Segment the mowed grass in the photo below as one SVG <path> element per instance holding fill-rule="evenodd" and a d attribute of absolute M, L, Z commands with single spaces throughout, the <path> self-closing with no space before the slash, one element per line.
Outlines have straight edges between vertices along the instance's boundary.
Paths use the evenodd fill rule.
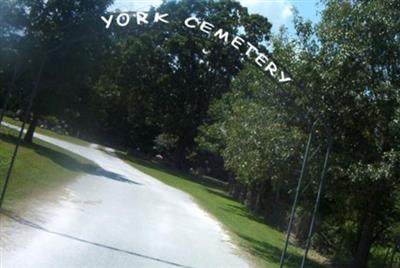
<path fill-rule="evenodd" d="M 82 172 L 95 168 L 94 164 L 87 160 L 60 148 L 39 140 L 35 139 L 33 145 L 22 144 L 18 153 L 7 192 L 4 201 L 3 208 L 10 210 L 20 206 L 24 206 L 26 202 L 29 198 L 40 198 L 41 196 L 52 192 L 65 183 L 71 181 Z M 15 147 L 17 131 L 1 126 L 0 131 L 0 190 L 4 184 L 4 179 Z"/>
<path fill-rule="evenodd" d="M 246 208 L 240 203 L 230 198 L 221 186 L 212 182 L 173 170 L 169 169 L 154 161 L 146 161 L 124 155 L 119 155 L 134 167 L 143 172 L 160 180 L 168 185 L 184 191 L 193 196 L 199 205 L 221 222 L 226 229 L 230 232 L 233 238 L 242 249 L 256 267 L 270 267 L 272 268 L 279 267 L 280 254 L 284 244 L 285 234 L 263 223 L 262 220 L 250 214 Z M 293 245 L 289 245 L 289 252 L 285 267 L 289 267 L 296 268 L 300 267 L 303 250 Z M 314 252 L 310 252 L 311 259 L 305 267 L 329 267 L 322 264 L 325 259 Z"/>

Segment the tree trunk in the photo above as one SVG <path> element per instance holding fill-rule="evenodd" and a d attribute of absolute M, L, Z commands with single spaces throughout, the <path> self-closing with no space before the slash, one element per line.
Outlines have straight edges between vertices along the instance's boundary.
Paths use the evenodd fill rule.
<path fill-rule="evenodd" d="M 241 183 L 240 186 L 240 190 L 239 201 L 243 203 L 245 203 L 246 198 L 248 189 L 249 188 L 248 186 Z"/>
<path fill-rule="evenodd" d="M 254 211 L 258 213 L 259 211 L 260 213 L 263 204 L 262 199 L 264 196 L 266 183 L 265 182 L 261 182 L 258 186 L 256 197 L 254 208 Z"/>
<path fill-rule="evenodd" d="M 38 116 L 35 114 L 34 114 L 29 126 L 29 127 L 26 134 L 24 138 L 24 142 L 28 143 L 32 143 L 33 141 L 33 137 L 38 121 Z"/>
<path fill-rule="evenodd" d="M 244 202 L 246 207 L 253 211 L 254 205 L 255 188 L 254 185 L 249 185 L 247 190 Z"/>
<path fill-rule="evenodd" d="M 232 198 L 237 199 L 239 194 L 238 193 L 238 183 L 234 177 L 230 175 L 229 174 L 229 179 L 228 183 L 229 193 Z"/>
<path fill-rule="evenodd" d="M 259 210 L 259 205 L 261 205 L 261 201 L 260 192 L 262 190 L 259 183 L 254 183 L 250 185 L 248 185 L 245 200 L 245 205 L 254 213 L 258 212 Z"/>
<path fill-rule="evenodd" d="M 362 224 L 360 236 L 356 250 L 354 256 L 353 254 L 353 259 L 351 267 L 354 268 L 367 268 L 367 265 L 371 247 L 373 242 L 373 234 L 374 230 L 373 217 L 370 213 L 367 213 L 367 215 L 363 223 Z"/>

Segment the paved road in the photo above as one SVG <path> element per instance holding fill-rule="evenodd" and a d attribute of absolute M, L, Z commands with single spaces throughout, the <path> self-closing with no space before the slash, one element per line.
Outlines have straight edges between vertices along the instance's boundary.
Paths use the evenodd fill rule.
<path fill-rule="evenodd" d="M 56 145 L 93 161 L 100 167 L 97 171 L 83 175 L 55 193 L 50 194 L 46 201 L 41 200 L 32 200 L 32 204 L 22 212 L 8 211 L 0 217 L 1 254 L 0 267 L 17 267 L 26 268 L 30 267 L 51 268 L 69 267 L 73 268 L 90 267 L 211 267 L 248 267 L 247 260 L 237 255 L 237 249 L 230 243 L 230 239 L 218 222 L 205 213 L 187 194 L 168 186 L 149 176 L 142 173 L 114 156 L 111 150 L 107 152 L 100 150 L 95 146 L 85 147 L 37 134 L 35 137 Z"/>

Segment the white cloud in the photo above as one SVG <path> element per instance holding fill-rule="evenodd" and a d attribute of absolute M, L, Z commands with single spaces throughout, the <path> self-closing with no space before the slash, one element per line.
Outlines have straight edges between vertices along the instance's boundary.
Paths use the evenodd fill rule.
<path fill-rule="evenodd" d="M 282 12 L 282 18 L 286 20 L 287 19 L 292 16 L 292 6 L 290 5 L 286 5 L 288 6 L 285 6 Z"/>
<path fill-rule="evenodd" d="M 246 7 L 247 6 L 250 13 L 260 14 L 268 18 L 268 19 L 273 25 L 273 29 L 276 30 L 281 26 L 289 22 L 292 16 L 292 4 L 287 0 L 240 0 L 241 4 Z"/>

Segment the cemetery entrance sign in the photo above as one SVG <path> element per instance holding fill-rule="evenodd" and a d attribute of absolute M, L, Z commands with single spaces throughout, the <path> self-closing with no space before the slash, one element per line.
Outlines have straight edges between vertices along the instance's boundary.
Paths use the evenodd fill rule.
<path fill-rule="evenodd" d="M 218 28 L 211 23 L 193 16 L 183 20 L 183 25 L 190 30 L 197 30 L 204 34 L 205 38 L 212 38 L 218 41 L 222 41 L 225 45 L 229 45 L 236 50 L 243 51 L 247 59 L 252 60 L 255 64 L 279 83 L 284 83 L 292 80 L 285 72 L 284 70 L 280 70 L 277 64 L 264 53 L 260 52 L 258 48 L 243 38 L 230 33 L 221 28 Z M 152 23 L 163 23 L 168 24 L 169 22 L 167 19 L 168 15 L 167 13 L 161 14 L 156 12 L 151 22 L 149 19 L 149 14 L 146 12 L 126 12 L 115 15 L 117 14 L 112 14 L 107 17 L 105 16 L 101 16 L 101 20 L 105 23 L 105 28 L 108 29 L 113 25 L 119 27 L 127 27 L 132 24 L 140 25 L 144 25 Z"/>

